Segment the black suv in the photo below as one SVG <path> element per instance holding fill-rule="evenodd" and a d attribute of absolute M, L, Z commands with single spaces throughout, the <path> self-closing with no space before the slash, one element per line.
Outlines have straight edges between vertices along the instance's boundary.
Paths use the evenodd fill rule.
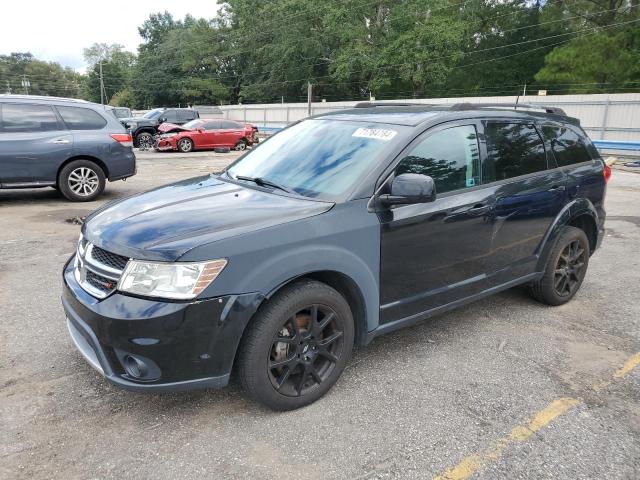
<path fill-rule="evenodd" d="M 68 199 L 74 201 L 92 201 L 105 189 L 106 180 L 113 181 L 124 179 L 136 174 L 136 161 L 132 148 L 132 138 L 114 116 L 102 106 L 81 100 L 51 97 L 16 95 L 0 95 L 0 188 L 24 188 L 55 187 Z"/>
<path fill-rule="evenodd" d="M 183 108 L 157 108 L 145 113 L 142 117 L 121 118 L 120 120 L 124 126 L 130 130 L 134 140 L 134 144 L 136 147 L 143 145 L 151 147 L 153 143 L 153 136 L 157 134 L 157 127 L 163 123 L 171 123 L 177 125 L 182 125 L 195 119 L 199 118 L 199 112 L 193 109 Z"/>
<path fill-rule="evenodd" d="M 111 204 L 93 213 L 83 226 L 76 252 L 64 267 L 63 304 L 71 337 L 86 359 L 110 381 L 127 389 L 152 391 L 225 386 L 234 367 L 247 394 L 275 409 L 286 410 L 309 404 L 326 393 L 342 373 L 354 345 L 365 345 L 380 335 L 517 285 L 527 285 L 534 298 L 548 305 L 560 305 L 574 297 L 586 275 L 589 259 L 603 238 L 605 185 L 611 173 L 578 123 L 560 110 L 462 104 L 448 107 L 363 105 L 355 109 L 315 116 L 286 128 L 237 160 L 224 173 L 186 180 Z"/>

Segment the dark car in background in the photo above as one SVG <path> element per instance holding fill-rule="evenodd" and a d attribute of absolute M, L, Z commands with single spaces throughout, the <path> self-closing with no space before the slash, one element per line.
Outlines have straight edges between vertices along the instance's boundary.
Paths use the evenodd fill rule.
<path fill-rule="evenodd" d="M 222 119 L 196 119 L 181 126 L 169 123 L 164 123 L 158 127 L 158 136 L 154 145 L 157 150 L 177 150 L 185 153 L 196 150 L 212 149 L 216 147 L 225 147 L 241 151 L 258 142 L 257 132 L 258 128 L 251 124 Z"/>
<path fill-rule="evenodd" d="M 120 107 L 106 106 L 107 111 L 108 111 L 118 119 L 132 118 L 133 115 L 131 111 L 128 107 Z"/>
<path fill-rule="evenodd" d="M 605 221 L 604 198 L 611 172 L 577 122 L 557 109 L 518 105 L 389 106 L 366 103 L 357 108 L 312 117 L 284 129 L 238 159 L 222 173 L 185 180 L 107 205 L 86 218 L 76 251 L 64 267 L 62 301 L 72 339 L 85 358 L 110 381 L 127 389 L 150 392 L 226 386 L 233 368 L 247 394 L 274 409 L 287 410 L 307 405 L 324 395 L 342 374 L 354 345 L 366 345 L 376 337 L 509 288 L 525 284 L 536 300 L 548 305 L 562 305 L 574 297 L 586 275 L 589 260 L 602 241 Z"/>
<path fill-rule="evenodd" d="M 146 113 L 140 117 L 122 118 L 120 120 L 125 127 L 129 129 L 133 137 L 135 147 L 142 145 L 149 147 L 153 146 L 153 138 L 157 133 L 158 126 L 164 123 L 169 123 L 177 125 L 182 125 L 200 117 L 197 110 L 186 108 L 156 108 Z"/>
<path fill-rule="evenodd" d="M 76 99 L 19 95 L 0 95 L 0 188 L 22 188 L 55 187 L 68 199 L 74 201 L 91 201 L 103 192 L 107 180 L 114 181 L 128 178 L 136 173 L 136 160 L 132 148 L 132 137 L 114 116 L 99 105 Z"/>

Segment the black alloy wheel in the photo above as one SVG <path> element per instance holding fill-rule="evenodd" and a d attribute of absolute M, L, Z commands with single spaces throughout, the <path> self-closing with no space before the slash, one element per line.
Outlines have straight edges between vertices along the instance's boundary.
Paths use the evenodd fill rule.
<path fill-rule="evenodd" d="M 558 259 L 555 270 L 554 285 L 555 292 L 561 297 L 570 296 L 576 291 L 584 276 L 582 271 L 585 266 L 585 258 L 586 252 L 579 240 L 574 240 L 565 247 Z"/>
<path fill-rule="evenodd" d="M 269 357 L 269 377 L 275 389 L 285 396 L 300 396 L 307 393 L 327 380 L 335 367 L 343 348 L 344 329 L 338 316 L 334 310 L 327 306 L 314 304 L 297 312 L 285 321 L 278 333 L 274 337 Z"/>
<path fill-rule="evenodd" d="M 581 286 L 587 271 L 590 254 L 590 246 L 589 241 L 584 231 L 576 227 L 566 226 L 562 230 L 548 256 L 544 273 L 540 280 L 529 285 L 529 291 L 534 298 L 542 303 L 554 306 L 561 305 L 571 300 Z"/>
<path fill-rule="evenodd" d="M 275 410 L 290 410 L 310 404 L 321 397 L 332 387 L 343 372 L 353 347 L 355 331 L 351 309 L 343 296 L 333 288 L 318 281 L 306 279 L 287 285 L 260 308 L 247 328 L 239 348 L 237 370 L 240 382 L 249 396 Z"/>

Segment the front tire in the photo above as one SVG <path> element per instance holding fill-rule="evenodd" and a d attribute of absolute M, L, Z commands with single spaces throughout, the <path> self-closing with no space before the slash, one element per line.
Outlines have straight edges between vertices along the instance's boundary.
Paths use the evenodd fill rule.
<path fill-rule="evenodd" d="M 332 387 L 343 372 L 353 347 L 354 335 L 353 315 L 347 302 L 336 290 L 325 284 L 312 280 L 303 280 L 286 287 L 259 310 L 244 336 L 239 351 L 238 377 L 243 388 L 251 398 L 275 410 L 284 411 L 303 407 L 319 399 Z"/>
<path fill-rule="evenodd" d="M 70 201 L 79 202 L 91 201 L 98 197 L 104 190 L 106 182 L 104 171 L 98 165 L 91 161 L 87 160 L 76 160 L 67 164 L 59 173 L 57 186 L 62 194 Z"/>
<path fill-rule="evenodd" d="M 562 231 L 549 255 L 543 276 L 540 280 L 529 285 L 529 291 L 533 298 L 542 303 L 553 306 L 565 304 L 573 298 L 581 286 L 587 271 L 589 259 L 590 248 L 588 239 L 584 231 L 578 228 L 567 226 Z"/>
<path fill-rule="evenodd" d="M 194 144 L 192 140 L 188 138 L 183 138 L 177 141 L 177 147 L 180 152 L 187 153 L 193 151 L 194 147 Z"/>
<path fill-rule="evenodd" d="M 140 132 L 136 137 L 136 143 L 138 147 L 142 150 L 150 150 L 153 146 L 153 135 L 148 132 Z"/>

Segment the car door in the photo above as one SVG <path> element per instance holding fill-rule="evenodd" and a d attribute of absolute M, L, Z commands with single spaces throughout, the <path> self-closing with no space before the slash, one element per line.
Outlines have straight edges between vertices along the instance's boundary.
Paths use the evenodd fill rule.
<path fill-rule="evenodd" d="M 486 268 L 492 286 L 515 281 L 533 273 L 536 267 L 538 250 L 547 230 L 566 202 L 566 174 L 556 166 L 551 153 L 547 151 L 540 134 L 533 121 L 495 120 L 483 120 L 483 146 L 486 150 L 482 166 L 482 181 L 492 196 L 490 219 L 491 235 L 490 247 L 486 259 Z"/>
<path fill-rule="evenodd" d="M 491 238 L 491 226 L 488 222 L 490 195 L 480 184 L 480 152 L 477 131 L 478 123 L 470 122 L 449 123 L 428 131 L 411 143 L 401 156 L 389 178 L 402 173 L 417 173 L 432 176 L 436 186 L 436 201 L 429 203 L 398 206 L 379 212 L 381 223 L 380 319 L 382 323 L 408 318 L 481 291 L 485 288 L 484 261 Z"/>
<path fill-rule="evenodd" d="M 28 184 L 37 184 L 50 185 L 55 183 L 58 170 L 61 164 L 72 155 L 73 145 L 73 135 L 66 130 L 51 106 L 26 103 L 1 103 L 0 111 L 0 183 L 5 186 Z"/>
<path fill-rule="evenodd" d="M 202 143 L 203 147 L 209 147 L 209 148 L 217 146 L 221 144 L 220 121 L 210 121 L 205 123 L 202 127 L 205 130 L 199 135 L 202 139 Z"/>

